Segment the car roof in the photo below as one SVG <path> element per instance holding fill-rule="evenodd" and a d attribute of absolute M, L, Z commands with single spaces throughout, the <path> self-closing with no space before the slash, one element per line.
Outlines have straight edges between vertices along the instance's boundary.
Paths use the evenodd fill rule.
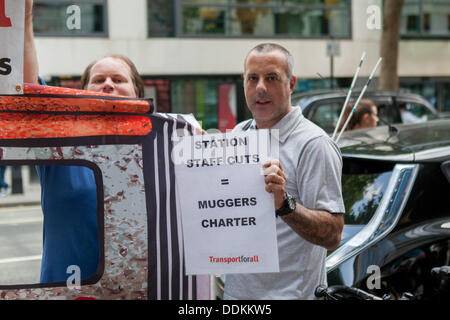
<path fill-rule="evenodd" d="M 420 123 L 395 125 L 395 127 L 381 126 L 373 128 L 348 131 L 344 132 L 341 137 L 338 144 L 344 158 L 361 158 L 377 160 L 402 161 L 410 162 L 429 161 L 441 162 L 450 159 L 450 119 L 438 119 Z"/>
<path fill-rule="evenodd" d="M 316 96 L 320 96 L 324 97 L 331 96 L 345 96 L 349 93 L 347 88 L 338 88 L 336 89 L 326 89 L 312 90 L 304 92 L 297 92 L 292 94 L 292 98 L 295 99 L 306 98 Z M 365 95 L 380 96 L 404 96 L 419 97 L 423 99 L 421 95 L 400 90 L 396 91 L 388 90 L 383 90 L 369 89 L 365 91 Z M 359 89 L 352 90 L 352 95 L 358 95 L 363 90 Z"/>
<path fill-rule="evenodd" d="M 316 101 L 320 100 L 336 98 L 345 98 L 348 93 L 348 89 L 335 89 L 333 90 L 328 89 L 324 90 L 315 90 L 309 91 L 302 93 L 295 93 L 290 97 L 294 105 L 299 105 L 303 109 L 307 106 Z M 367 90 L 364 94 L 363 98 L 388 98 L 393 97 L 411 100 L 419 102 L 426 105 L 435 112 L 435 108 L 425 99 L 420 95 L 412 93 L 400 91 L 376 90 Z M 357 99 L 362 90 L 357 90 L 353 90 L 351 96 L 352 99 Z"/>

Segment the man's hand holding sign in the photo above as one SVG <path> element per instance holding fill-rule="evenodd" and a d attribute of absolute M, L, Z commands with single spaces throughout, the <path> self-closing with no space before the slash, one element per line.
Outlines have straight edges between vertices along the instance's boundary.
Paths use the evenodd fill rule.
<path fill-rule="evenodd" d="M 334 250 L 338 244 L 340 239 L 340 231 L 343 227 L 343 220 L 341 215 L 331 215 L 327 212 L 322 210 L 310 210 L 296 203 L 295 198 L 292 198 L 285 190 L 286 176 L 279 160 L 270 160 L 264 164 L 264 172 L 267 192 L 273 193 L 277 215 L 281 217 L 291 228 L 303 238 L 310 242 L 324 247 L 330 250 Z M 283 214 L 278 214 L 283 210 Z"/>
<path fill-rule="evenodd" d="M 284 186 L 286 182 L 286 177 L 283 169 L 279 160 L 275 159 L 276 160 L 270 160 L 263 165 L 266 187 L 266 192 L 273 193 L 275 202 L 275 207 L 277 210 L 281 208 L 286 198 Z"/>

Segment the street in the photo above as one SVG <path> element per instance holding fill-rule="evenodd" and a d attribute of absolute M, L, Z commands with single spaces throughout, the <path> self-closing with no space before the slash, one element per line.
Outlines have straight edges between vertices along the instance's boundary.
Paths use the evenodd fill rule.
<path fill-rule="evenodd" d="M 41 206 L 20 206 L 9 208 L 0 208 L 0 285 L 27 284 L 39 283 L 39 279 L 42 249 L 42 224 L 43 220 Z"/>

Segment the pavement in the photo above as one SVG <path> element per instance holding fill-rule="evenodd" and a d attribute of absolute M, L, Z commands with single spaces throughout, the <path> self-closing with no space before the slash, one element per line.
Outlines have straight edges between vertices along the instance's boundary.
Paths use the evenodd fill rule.
<path fill-rule="evenodd" d="M 39 183 L 31 183 L 24 191 L 24 193 L 19 194 L 15 194 L 9 193 L 5 196 L 0 198 L 0 208 L 5 207 L 27 206 L 32 205 L 36 205 L 40 204 L 41 194 L 41 189 Z"/>

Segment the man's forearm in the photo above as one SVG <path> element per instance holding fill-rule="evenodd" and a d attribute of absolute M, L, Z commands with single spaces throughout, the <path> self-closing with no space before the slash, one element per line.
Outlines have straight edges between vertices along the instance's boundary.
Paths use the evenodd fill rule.
<path fill-rule="evenodd" d="M 343 214 L 330 214 L 329 212 L 320 210 L 311 210 L 297 203 L 296 210 L 292 213 L 282 217 L 285 222 L 297 233 L 306 240 L 314 244 L 322 246 L 329 250 L 334 250 L 339 244 L 344 223 Z"/>

